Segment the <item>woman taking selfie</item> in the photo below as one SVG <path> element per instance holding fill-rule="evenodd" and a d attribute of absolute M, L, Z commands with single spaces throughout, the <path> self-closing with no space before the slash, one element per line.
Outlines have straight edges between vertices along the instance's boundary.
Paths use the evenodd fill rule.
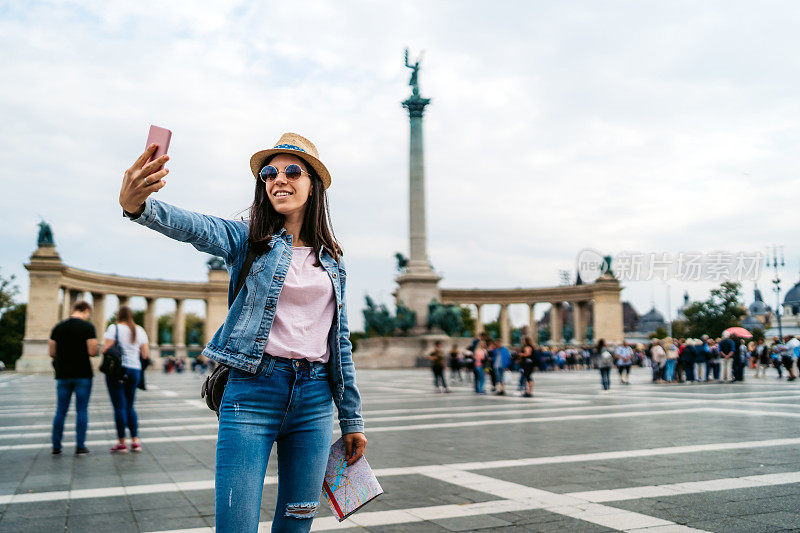
<path fill-rule="evenodd" d="M 216 532 L 257 532 L 266 466 L 273 443 L 277 443 L 279 491 L 271 530 L 283 532 L 308 532 L 318 506 L 332 438 L 335 405 L 350 465 L 357 461 L 366 450 L 360 399 L 352 360 L 345 300 L 345 270 L 341 260 L 342 251 L 330 230 L 326 192 L 332 181 L 313 144 L 297 134 L 285 133 L 274 148 L 258 151 L 249 162 L 255 181 L 255 190 L 248 221 L 232 221 L 184 210 L 149 197 L 165 186 L 167 155 L 147 162 L 157 147 L 151 144 L 125 174 L 119 199 L 126 216 L 173 239 L 192 244 L 196 249 L 224 258 L 231 279 L 228 318 L 203 351 L 203 355 L 232 368 L 220 405 L 215 478 Z M 257 254 L 242 287 L 232 302 L 233 290 L 250 246 Z"/>

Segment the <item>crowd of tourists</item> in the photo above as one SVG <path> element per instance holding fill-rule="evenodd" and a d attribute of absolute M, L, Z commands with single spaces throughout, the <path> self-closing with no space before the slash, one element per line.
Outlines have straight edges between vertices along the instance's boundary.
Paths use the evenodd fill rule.
<path fill-rule="evenodd" d="M 100 368 L 105 374 L 105 381 L 109 399 L 113 409 L 118 442 L 109 450 L 114 453 L 141 452 L 142 448 L 138 435 L 138 417 L 134 405 L 137 389 L 144 389 L 144 371 L 149 363 L 149 344 L 145 330 L 134 322 L 132 310 L 127 306 L 120 307 L 115 318 L 115 323 L 110 325 L 103 336 L 103 347 L 98 346 L 95 327 L 90 321 L 92 306 L 84 301 L 78 301 L 73 305 L 71 315 L 53 328 L 49 342 L 49 352 L 55 370 L 57 405 L 52 427 L 52 455 L 61 454 L 64 425 L 71 398 L 75 395 L 76 419 L 76 456 L 91 453 L 86 446 L 86 436 L 88 424 L 88 405 L 92 389 L 94 373 L 90 358 L 103 354 L 104 360 Z M 131 440 L 130 448 L 126 443 L 126 431 Z"/>
<path fill-rule="evenodd" d="M 725 334 L 717 339 L 704 335 L 699 338 L 675 338 L 655 339 L 646 345 L 624 342 L 616 344 L 607 343 L 601 338 L 595 346 L 553 346 L 535 345 L 529 337 L 524 337 L 521 345 L 508 347 L 485 332 L 473 340 L 468 348 L 462 350 L 454 343 L 446 354 L 441 341 L 437 341 L 432 352 L 428 354 L 434 377 L 434 391 L 450 393 L 449 383 L 472 383 L 476 394 L 486 394 L 490 384 L 492 394 L 506 395 L 506 373 L 519 373 L 518 389 L 525 398 L 533 395 L 533 372 L 591 370 L 599 370 L 603 390 L 608 391 L 611 385 L 611 376 L 615 369 L 621 385 L 629 385 L 631 368 L 635 366 L 651 368 L 653 383 L 742 382 L 745 378 L 745 369 L 752 369 L 754 378 L 765 378 L 768 369 L 774 368 L 778 379 L 796 380 L 800 373 L 800 339 L 789 335 L 782 340 L 776 337 L 769 342 L 764 339 L 749 340 Z M 446 376 L 447 367 L 450 371 L 449 382 Z"/>

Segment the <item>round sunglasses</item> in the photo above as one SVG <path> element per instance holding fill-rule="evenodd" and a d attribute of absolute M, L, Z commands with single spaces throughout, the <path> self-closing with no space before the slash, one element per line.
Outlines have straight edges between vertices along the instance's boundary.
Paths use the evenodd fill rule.
<path fill-rule="evenodd" d="M 286 178 L 290 181 L 297 181 L 304 173 L 308 175 L 309 173 L 296 164 L 291 164 L 286 167 L 284 171 L 280 171 L 275 167 L 271 165 L 267 165 L 261 168 L 259 172 L 259 177 L 263 183 L 268 183 L 274 181 L 280 173 L 284 173 Z"/>

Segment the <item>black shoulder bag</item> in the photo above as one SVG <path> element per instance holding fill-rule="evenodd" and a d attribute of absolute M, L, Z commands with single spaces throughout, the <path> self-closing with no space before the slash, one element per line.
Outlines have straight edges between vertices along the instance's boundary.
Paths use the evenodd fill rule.
<path fill-rule="evenodd" d="M 219 410 L 222 400 L 223 395 L 228 379 L 230 371 L 230 367 L 224 364 L 218 363 L 212 373 L 205 380 L 201 388 L 201 398 L 205 398 L 207 406 L 219 416 Z M 242 287 L 251 268 L 253 262 L 256 256 L 254 246 L 250 242 L 244 264 L 237 280 L 232 301 L 235 300 Z"/>
<path fill-rule="evenodd" d="M 103 354 L 103 358 L 99 370 L 104 373 L 110 378 L 117 381 L 122 381 L 125 377 L 126 373 L 122 365 L 123 350 L 119 342 L 118 333 L 118 325 L 115 324 L 115 343 L 107 349 Z"/>

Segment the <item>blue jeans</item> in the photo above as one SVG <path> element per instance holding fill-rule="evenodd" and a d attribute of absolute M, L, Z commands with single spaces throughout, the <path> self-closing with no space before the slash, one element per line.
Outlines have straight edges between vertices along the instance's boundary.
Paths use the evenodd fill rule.
<path fill-rule="evenodd" d="M 610 373 L 611 367 L 601 367 L 600 369 L 601 381 L 603 390 L 609 390 L 610 386 Z"/>
<path fill-rule="evenodd" d="M 474 385 L 476 393 L 482 393 L 484 388 L 485 379 L 486 375 L 484 369 L 481 367 L 477 367 L 474 369 L 475 381 Z"/>
<path fill-rule="evenodd" d="M 334 407 L 326 366 L 320 363 L 266 356 L 254 375 L 232 367 L 221 403 L 216 458 L 215 489 L 216 531 L 220 533 L 255 533 L 258 529 L 263 486 L 268 460 L 273 443 L 277 443 L 278 463 L 278 484 L 277 503 L 272 526 L 272 532 L 308 532 L 318 506 L 333 435 Z"/>
<path fill-rule="evenodd" d="M 84 448 L 88 423 L 88 406 L 92 385 L 92 378 L 69 378 L 57 380 L 57 407 L 52 426 L 52 448 L 59 451 L 62 447 L 62 439 L 65 419 L 67 414 L 72 394 L 75 393 L 76 399 L 76 448 Z"/>
<path fill-rule="evenodd" d="M 670 382 L 674 380 L 675 366 L 676 368 L 677 360 L 675 359 L 666 359 L 665 376 L 665 380 Z"/>
<path fill-rule="evenodd" d="M 125 427 L 129 429 L 131 438 L 138 437 L 138 418 L 134 406 L 136 390 L 141 377 L 141 370 L 125 367 L 127 378 L 122 381 L 111 380 L 106 375 L 106 383 L 114 411 L 114 416 L 118 439 L 125 439 Z"/>

